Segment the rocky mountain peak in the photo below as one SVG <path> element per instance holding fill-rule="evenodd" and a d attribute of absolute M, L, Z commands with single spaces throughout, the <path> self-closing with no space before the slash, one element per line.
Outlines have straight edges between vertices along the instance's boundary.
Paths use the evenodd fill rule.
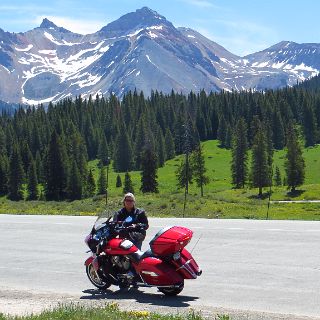
<path fill-rule="evenodd" d="M 62 27 L 57 26 L 57 25 L 48 19 L 46 18 L 44 18 L 40 26 L 40 28 L 45 29 L 52 29 L 58 32 L 65 33 L 70 33 L 72 32 Z"/>
<path fill-rule="evenodd" d="M 116 37 L 125 35 L 131 32 L 136 30 L 153 26 L 161 24 L 165 24 L 171 27 L 173 27 L 171 23 L 167 21 L 165 17 L 162 16 L 155 11 L 152 10 L 147 7 L 142 7 L 144 8 L 138 9 L 134 12 L 129 13 L 121 17 L 117 20 L 110 23 L 98 32 L 104 34 L 109 37 Z"/>
<path fill-rule="evenodd" d="M 56 25 L 51 21 L 46 18 L 44 18 L 40 26 L 40 28 L 47 28 L 45 29 L 54 28 L 54 29 L 58 28 L 57 25 Z"/>

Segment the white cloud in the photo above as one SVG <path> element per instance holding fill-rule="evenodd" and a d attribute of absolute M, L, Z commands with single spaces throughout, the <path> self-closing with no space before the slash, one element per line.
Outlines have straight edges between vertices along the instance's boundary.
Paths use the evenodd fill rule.
<path fill-rule="evenodd" d="M 270 46 L 280 41 L 277 31 L 271 27 L 249 21 L 246 21 L 242 19 L 229 20 L 216 19 L 218 20 L 200 19 L 198 18 L 193 20 L 193 28 L 211 40 L 221 45 L 231 52 L 238 55 L 242 56 L 265 49 Z"/>
<path fill-rule="evenodd" d="M 213 1 L 205 0 L 180 0 L 180 1 L 190 5 L 195 6 L 202 8 L 208 8 L 217 7 L 211 2 Z"/>
<path fill-rule="evenodd" d="M 36 24 L 40 25 L 40 24 L 44 18 L 48 19 L 58 26 L 62 27 L 75 33 L 83 34 L 87 34 L 96 32 L 101 29 L 101 28 L 107 24 L 105 21 L 92 20 L 82 19 L 73 19 L 68 17 L 50 16 L 38 16 L 35 20 Z"/>
<path fill-rule="evenodd" d="M 240 32 L 245 32 L 251 34 L 256 34 L 269 35 L 275 31 L 272 28 L 262 25 L 248 21 L 238 21 L 240 20 L 234 21 L 226 20 L 222 20 L 216 19 L 215 22 L 224 26 L 232 30 Z"/>
<path fill-rule="evenodd" d="M 267 41 L 263 41 L 255 39 L 252 37 L 247 35 L 240 32 L 235 35 L 229 35 L 229 36 L 222 34 L 213 34 L 210 30 L 203 28 L 198 28 L 197 31 L 209 39 L 219 44 L 232 53 L 240 56 L 244 56 L 255 52 L 263 50 L 270 46 L 274 44 L 274 42 L 267 43 Z"/>

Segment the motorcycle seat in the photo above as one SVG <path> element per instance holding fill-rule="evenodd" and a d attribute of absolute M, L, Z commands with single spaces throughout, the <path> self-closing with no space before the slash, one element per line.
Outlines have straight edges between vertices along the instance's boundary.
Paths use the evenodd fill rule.
<path fill-rule="evenodd" d="M 153 250 L 149 249 L 145 251 L 146 252 L 140 251 L 140 250 L 134 253 L 130 254 L 130 257 L 136 262 L 138 262 L 143 259 L 149 257 L 155 257 L 155 254 L 151 251 Z"/>

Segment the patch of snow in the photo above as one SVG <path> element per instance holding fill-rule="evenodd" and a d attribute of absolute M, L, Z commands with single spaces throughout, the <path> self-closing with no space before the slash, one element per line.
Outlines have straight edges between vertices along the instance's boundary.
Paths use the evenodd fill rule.
<path fill-rule="evenodd" d="M 56 50 L 39 50 L 38 52 L 41 54 L 50 55 L 56 55 Z"/>
<path fill-rule="evenodd" d="M 128 72 L 126 72 L 128 73 L 124 76 L 127 77 L 132 74 L 132 73 L 136 71 L 136 69 L 134 69 Z"/>
<path fill-rule="evenodd" d="M 64 45 L 68 46 L 72 46 L 76 44 L 81 44 L 79 43 L 74 43 L 68 42 L 64 40 L 62 42 L 58 42 L 50 33 L 46 32 L 44 32 L 44 36 L 49 40 L 55 44 L 60 46 Z"/>
<path fill-rule="evenodd" d="M 145 28 L 148 30 L 152 29 L 151 30 L 153 29 L 158 30 L 162 30 L 163 28 L 163 26 L 161 25 L 157 25 L 159 26 L 153 26 Z"/>
<path fill-rule="evenodd" d="M 58 45 L 61 45 L 61 43 L 57 42 L 57 40 L 49 33 L 45 31 L 44 34 L 45 37 L 52 42 Z"/>
<path fill-rule="evenodd" d="M 258 63 L 256 62 L 252 64 L 252 67 L 261 68 L 263 68 L 267 66 L 268 64 L 268 62 L 264 62 Z"/>
<path fill-rule="evenodd" d="M 300 63 L 302 64 L 296 66 L 291 70 L 295 70 L 300 71 L 298 70 L 313 72 L 319 72 L 318 70 L 313 68 L 309 66 L 307 66 L 303 63 Z"/>
<path fill-rule="evenodd" d="M 19 59 L 18 62 L 18 63 L 28 65 L 30 65 L 30 62 L 25 59 L 27 58 L 23 57 Z"/>
<path fill-rule="evenodd" d="M 139 76 L 141 72 L 140 73 L 140 69 L 136 74 L 136 76 Z"/>
<path fill-rule="evenodd" d="M 103 47 L 99 49 L 99 52 L 105 53 L 106 52 L 109 50 L 110 46 L 109 45 L 104 47 Z"/>
<path fill-rule="evenodd" d="M 88 74 L 88 76 L 85 80 L 81 80 L 74 83 L 73 84 L 73 85 L 77 85 L 81 88 L 85 87 L 92 86 L 98 83 L 102 77 L 103 76 L 100 76 Z"/>
<path fill-rule="evenodd" d="M 270 67 L 277 69 L 278 69 L 282 68 L 285 64 L 285 62 L 279 62 L 272 64 L 272 66 Z"/>
<path fill-rule="evenodd" d="M 151 38 L 157 38 L 158 36 L 154 33 L 150 31 L 148 33 Z"/>
<path fill-rule="evenodd" d="M 234 67 L 237 65 L 231 61 L 230 61 L 225 58 L 220 58 L 220 60 L 227 64 L 228 64 L 233 67 Z"/>
<path fill-rule="evenodd" d="M 115 63 L 113 62 L 115 61 L 111 61 L 107 67 L 108 68 Z"/>
<path fill-rule="evenodd" d="M 54 96 L 46 99 L 40 100 L 34 100 L 28 99 L 24 97 L 22 97 L 22 103 L 32 105 L 36 105 L 44 103 L 49 103 L 49 102 L 54 100 L 54 99 L 57 95 Z"/>
<path fill-rule="evenodd" d="M 0 64 L 0 66 L 4 68 L 9 74 L 11 73 L 9 69 L 8 69 L 4 66 Z"/>
<path fill-rule="evenodd" d="M 290 70 L 294 67 L 290 64 L 287 64 L 282 68 L 285 70 Z"/>
<path fill-rule="evenodd" d="M 187 35 L 188 38 L 195 38 L 195 36 L 191 35 Z"/>
<path fill-rule="evenodd" d="M 145 29 L 142 28 L 137 30 L 133 33 L 131 34 L 126 35 L 129 37 L 133 37 L 137 35 L 142 31 Z"/>
<path fill-rule="evenodd" d="M 34 47 L 32 46 L 34 45 L 30 44 L 25 48 L 19 48 L 15 47 L 15 50 L 18 51 L 24 52 L 29 51 Z"/>

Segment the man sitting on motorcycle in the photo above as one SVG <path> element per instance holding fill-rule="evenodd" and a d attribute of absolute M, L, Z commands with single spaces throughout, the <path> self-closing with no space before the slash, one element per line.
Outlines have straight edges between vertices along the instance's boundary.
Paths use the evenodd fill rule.
<path fill-rule="evenodd" d="M 130 229 L 129 234 L 129 238 L 135 245 L 137 247 L 141 250 L 142 243 L 146 235 L 146 231 L 149 227 L 148 220 L 145 211 L 142 209 L 135 207 L 135 196 L 131 193 L 125 193 L 123 200 L 123 208 L 122 208 L 116 212 L 112 220 L 116 222 L 119 221 L 125 221 L 127 217 L 132 217 L 132 221 L 128 225 Z"/>

